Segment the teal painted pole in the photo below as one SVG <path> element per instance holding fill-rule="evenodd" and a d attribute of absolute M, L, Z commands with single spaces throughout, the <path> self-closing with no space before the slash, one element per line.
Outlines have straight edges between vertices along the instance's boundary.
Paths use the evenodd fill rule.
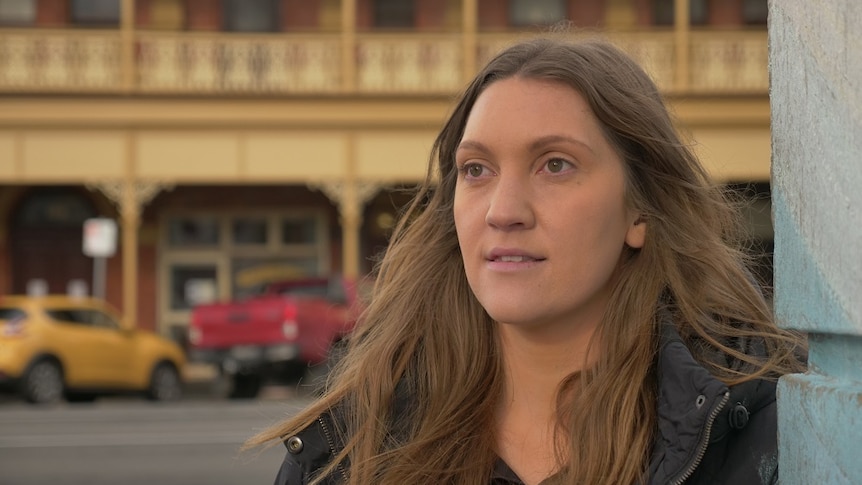
<path fill-rule="evenodd" d="M 779 325 L 809 333 L 809 370 L 806 374 L 786 376 L 780 380 L 778 390 L 780 482 L 784 485 L 834 484 L 862 485 L 862 2 L 855 0 L 769 0 L 770 95 L 772 112 L 772 188 L 775 235 L 775 309 Z"/>

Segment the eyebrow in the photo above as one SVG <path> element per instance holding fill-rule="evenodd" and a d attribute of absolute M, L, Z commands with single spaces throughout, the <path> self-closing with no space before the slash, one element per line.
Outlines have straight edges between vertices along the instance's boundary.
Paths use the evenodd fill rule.
<path fill-rule="evenodd" d="M 564 135 L 547 135 L 536 140 L 530 144 L 530 148 L 532 151 L 536 151 L 548 145 L 563 142 L 578 145 L 586 149 L 594 154 L 595 153 L 592 147 L 582 140 L 572 137 Z"/>
<path fill-rule="evenodd" d="M 547 135 L 533 141 L 528 148 L 532 151 L 537 151 L 549 145 L 562 142 L 581 146 L 594 154 L 595 152 L 592 147 L 585 142 L 576 138 L 564 135 Z M 472 149 L 489 153 L 492 151 L 486 145 L 478 141 L 472 140 L 465 140 L 460 143 L 456 151 Z"/>

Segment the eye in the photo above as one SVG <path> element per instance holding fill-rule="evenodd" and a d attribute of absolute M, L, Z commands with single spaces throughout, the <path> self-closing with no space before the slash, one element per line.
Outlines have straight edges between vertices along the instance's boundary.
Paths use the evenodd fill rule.
<path fill-rule="evenodd" d="M 484 175 L 486 171 L 485 167 L 480 164 L 476 163 L 467 163 L 460 168 L 460 170 L 465 177 L 470 178 L 476 178 L 480 177 Z"/>
<path fill-rule="evenodd" d="M 570 162 L 561 158 L 553 158 L 544 164 L 544 168 L 547 172 L 554 173 L 559 173 L 573 166 Z"/>

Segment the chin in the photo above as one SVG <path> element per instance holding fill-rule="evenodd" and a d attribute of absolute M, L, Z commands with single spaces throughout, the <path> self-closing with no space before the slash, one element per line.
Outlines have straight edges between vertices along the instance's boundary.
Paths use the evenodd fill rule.
<path fill-rule="evenodd" d="M 503 308 L 499 307 L 485 307 L 486 311 L 493 320 L 499 323 L 502 323 L 516 325 L 527 325 L 531 322 L 536 320 L 538 316 L 523 312 L 525 308 Z"/>

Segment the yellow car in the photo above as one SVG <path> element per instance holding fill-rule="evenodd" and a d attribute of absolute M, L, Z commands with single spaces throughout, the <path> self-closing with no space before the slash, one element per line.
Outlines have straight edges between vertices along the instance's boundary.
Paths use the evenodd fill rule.
<path fill-rule="evenodd" d="M 151 332 L 123 326 L 116 310 L 100 299 L 53 296 L 0 296 L 0 389 L 19 393 L 28 401 L 34 403 L 53 403 L 64 397 L 70 401 L 90 401 L 100 394 L 123 392 L 143 392 L 152 400 L 179 400 L 183 386 L 181 372 L 185 363 L 184 353 L 178 345 Z"/>

